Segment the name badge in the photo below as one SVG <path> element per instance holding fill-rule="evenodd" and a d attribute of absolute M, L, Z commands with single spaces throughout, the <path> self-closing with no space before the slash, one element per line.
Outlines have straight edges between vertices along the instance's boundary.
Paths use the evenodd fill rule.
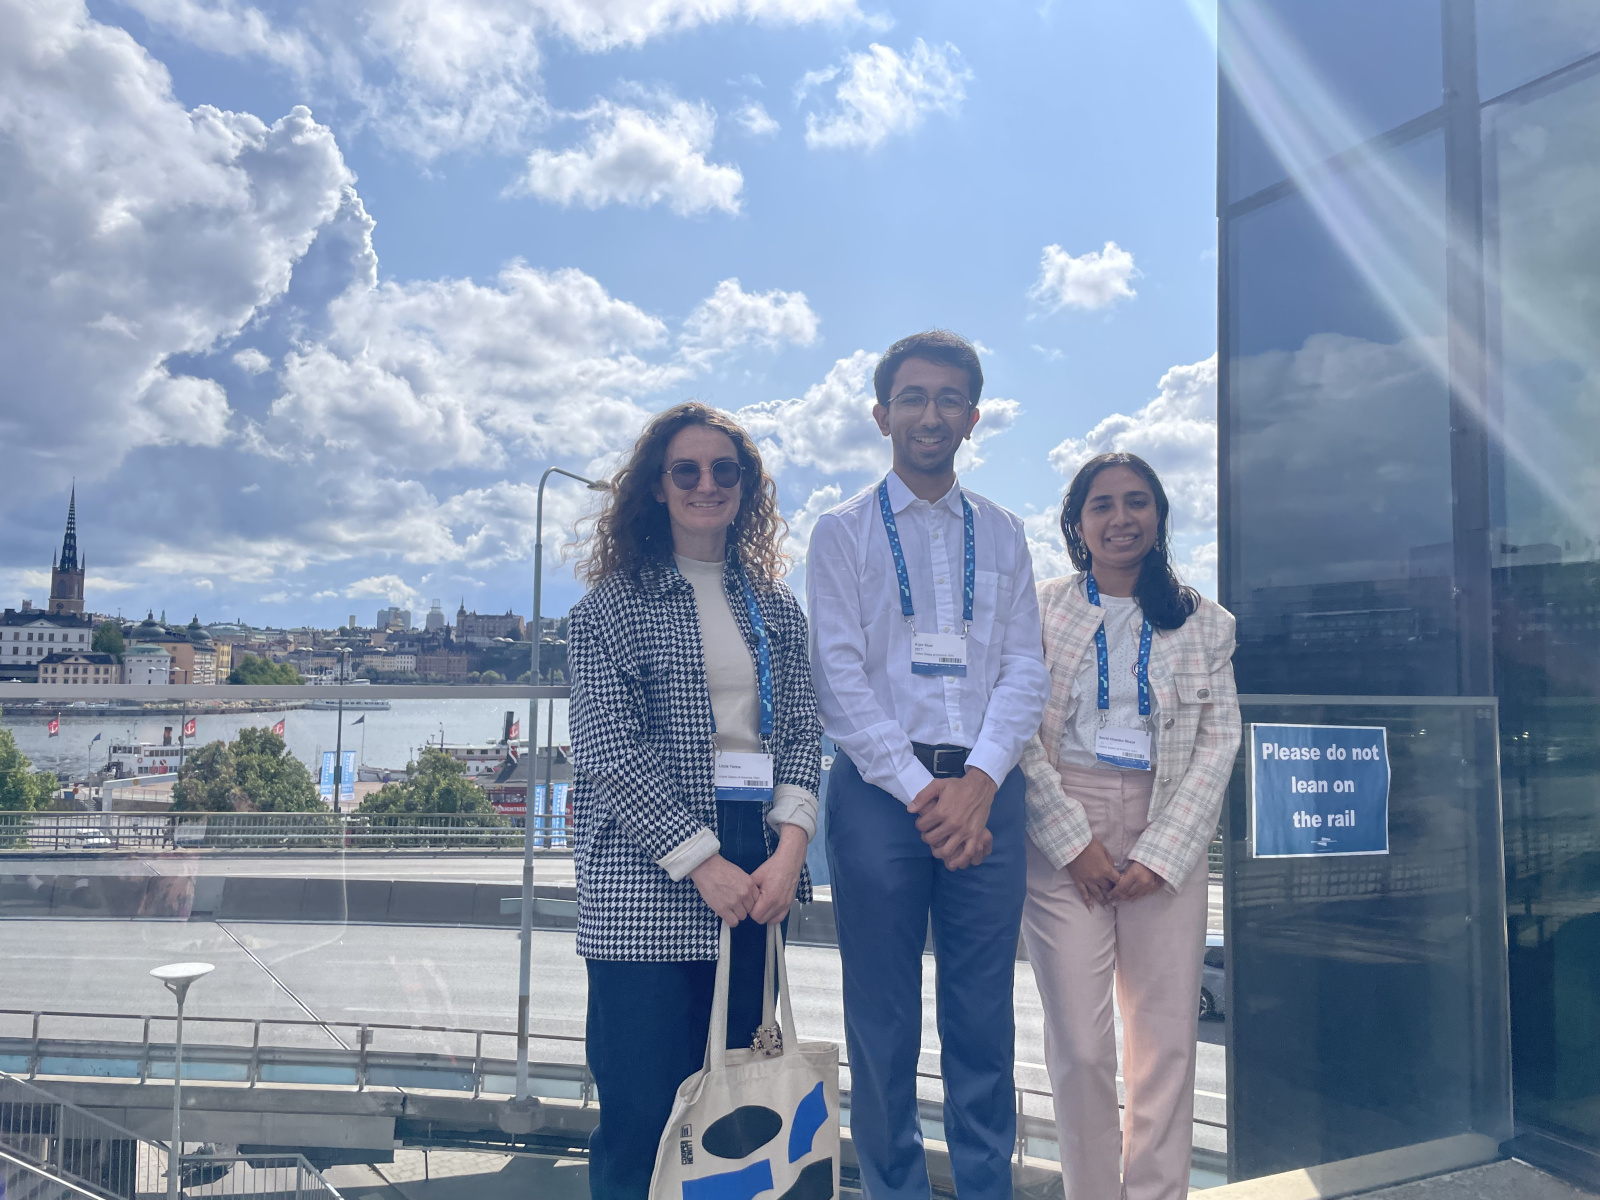
<path fill-rule="evenodd" d="M 1151 770 L 1150 749 L 1151 733 L 1145 730 L 1111 727 L 1102 727 L 1096 731 L 1095 752 L 1097 760 L 1123 768 L 1143 770 Z"/>
<path fill-rule="evenodd" d="M 769 802 L 773 799 L 774 783 L 774 760 L 772 754 L 762 753 L 717 751 L 714 760 L 715 798 L 725 801 Z"/>
<path fill-rule="evenodd" d="M 955 634 L 920 633 L 913 631 L 911 641 L 911 664 L 913 674 L 927 676 L 965 676 L 967 672 L 967 642 L 965 637 Z"/>

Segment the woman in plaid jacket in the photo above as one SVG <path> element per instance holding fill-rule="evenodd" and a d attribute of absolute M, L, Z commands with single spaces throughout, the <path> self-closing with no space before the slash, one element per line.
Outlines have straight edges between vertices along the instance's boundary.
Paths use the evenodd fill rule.
<path fill-rule="evenodd" d="M 815 828 L 821 730 L 809 667 L 806 618 L 780 576 L 782 522 L 756 446 L 735 422 L 712 408 L 690 401 L 652 419 L 614 483 L 589 544 L 584 571 L 591 588 L 570 613 L 571 725 L 575 778 L 573 806 L 579 918 L 577 946 L 588 973 L 587 1055 L 600 1095 L 600 1122 L 590 1141 L 590 1187 L 595 1200 L 644 1200 L 677 1086 L 703 1065 L 722 922 L 733 926 L 728 1046 L 748 1046 L 761 1020 L 765 925 L 783 921 L 795 899 L 810 900 L 803 859 Z"/>
<path fill-rule="evenodd" d="M 1136 455 L 1119 453 L 1097 456 L 1078 470 L 1064 503 L 1060 524 L 1078 574 L 1039 584 L 1045 656 L 1053 681 L 1040 732 L 1025 749 L 1021 763 L 1027 776 L 1028 878 L 1022 929 L 1046 1013 L 1046 1059 L 1054 1097 L 1067 1200 L 1179 1200 L 1188 1193 L 1196 1032 L 1208 897 L 1206 858 L 1239 742 L 1241 728 L 1232 665 L 1235 626 L 1231 614 L 1178 581 L 1169 560 L 1168 500 L 1154 471 Z M 1113 986 L 1124 1024 L 1125 1131 L 1119 1125 Z"/>

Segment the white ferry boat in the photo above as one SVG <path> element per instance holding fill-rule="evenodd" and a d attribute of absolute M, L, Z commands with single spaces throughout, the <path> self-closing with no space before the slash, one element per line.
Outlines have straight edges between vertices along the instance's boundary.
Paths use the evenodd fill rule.
<path fill-rule="evenodd" d="M 145 775 L 161 775 L 177 772 L 187 755 L 198 749 L 201 743 L 191 740 L 186 745 L 133 742 L 113 742 L 109 752 L 109 765 L 119 779 Z"/>

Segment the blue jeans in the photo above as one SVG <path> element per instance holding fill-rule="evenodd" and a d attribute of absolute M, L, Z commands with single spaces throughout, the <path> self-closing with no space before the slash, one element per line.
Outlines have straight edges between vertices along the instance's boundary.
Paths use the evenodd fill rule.
<path fill-rule="evenodd" d="M 589 1183 L 592 1200 L 646 1200 L 659 1144 L 679 1085 L 704 1065 L 717 966 L 714 960 L 675 962 L 588 960 L 587 1061 L 599 1091 L 600 1120 L 590 1139 Z M 731 943 L 728 1048 L 748 1047 L 761 1020 L 766 939 L 765 927 L 748 918 L 733 929 Z M 762 804 L 739 802 L 718 804 L 718 833 L 723 857 L 751 873 L 766 860 Z"/>
<path fill-rule="evenodd" d="M 1012 1193 L 1011 1156 L 1015 1148 L 1014 1033 L 1013 996 L 1015 963 L 1026 884 L 1024 790 L 1021 770 L 1012 770 L 995 795 L 987 826 L 995 842 L 991 855 L 978 866 L 952 872 L 935 858 L 915 827 L 915 819 L 894 796 L 865 782 L 848 756 L 838 754 L 829 779 L 827 839 L 834 909 L 843 973 L 844 1011 L 850 1066 L 850 1125 L 867 1200 L 928 1200 L 930 1188 L 916 1099 L 916 1072 L 921 1041 L 923 952 L 931 919 L 935 951 L 937 1015 L 945 1096 L 944 1126 L 957 1193 L 965 1200 L 1009 1200 Z"/>

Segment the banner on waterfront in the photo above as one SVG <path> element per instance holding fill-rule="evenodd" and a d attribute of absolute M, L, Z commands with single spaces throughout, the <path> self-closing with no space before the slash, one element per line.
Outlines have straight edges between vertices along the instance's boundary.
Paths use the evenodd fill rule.
<path fill-rule="evenodd" d="M 356 770 L 356 751 L 342 751 L 341 775 L 339 780 L 341 800 L 353 799 Z M 323 801 L 331 804 L 335 781 L 335 751 L 324 751 L 322 758 L 319 793 Z"/>

